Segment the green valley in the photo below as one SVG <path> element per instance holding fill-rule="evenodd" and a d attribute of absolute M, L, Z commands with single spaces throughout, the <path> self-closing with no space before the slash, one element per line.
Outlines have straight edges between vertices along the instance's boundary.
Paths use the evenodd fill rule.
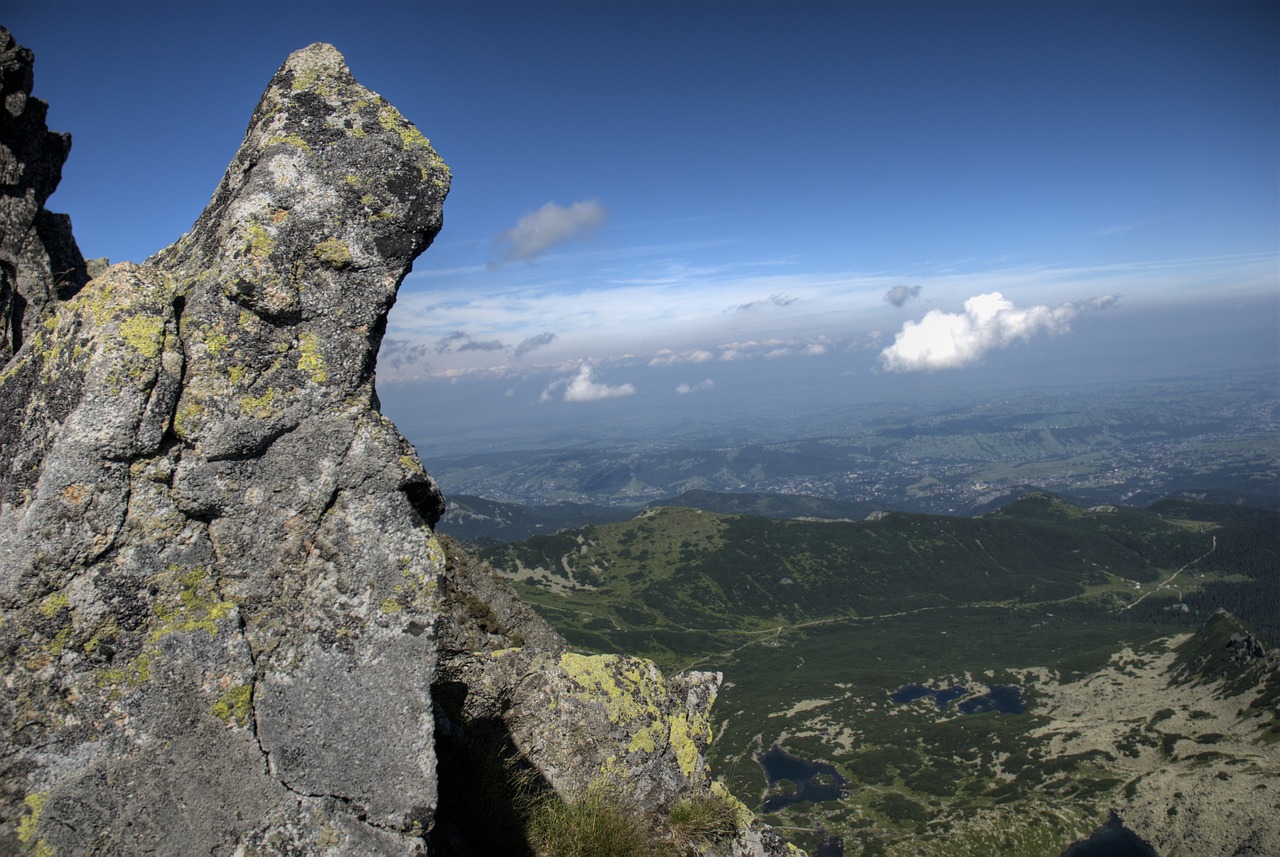
<path fill-rule="evenodd" d="M 1262 646 L 1256 629 L 1272 632 L 1280 586 L 1280 516 L 1267 511 L 1172 501 L 1144 509 L 1108 506 L 1085 509 L 1040 492 L 976 519 L 890 512 L 865 521 L 782 520 L 671 507 L 648 508 L 630 521 L 597 524 L 485 549 L 482 555 L 577 647 L 652 657 L 670 673 L 691 668 L 723 671 L 712 769 L 759 813 L 768 799 L 767 819 L 813 853 L 876 854 L 1057 854 L 1104 822 L 1112 807 L 1159 849 L 1159 836 L 1190 836 L 1205 811 L 1268 812 L 1280 799 L 1280 726 L 1274 658 L 1221 652 L 1233 634 Z M 846 784 L 839 800 L 797 800 L 802 783 L 768 779 L 756 758 L 776 745 L 799 759 L 831 763 Z M 987 696 L 1015 687 L 1019 712 L 983 705 Z M 1213 610 L 1227 604 L 1257 627 Z M 893 695 L 918 685 L 920 696 Z"/>

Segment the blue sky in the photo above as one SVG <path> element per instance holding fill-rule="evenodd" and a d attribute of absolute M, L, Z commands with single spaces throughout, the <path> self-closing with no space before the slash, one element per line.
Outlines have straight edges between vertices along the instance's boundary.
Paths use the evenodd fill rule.
<path fill-rule="evenodd" d="M 379 388 L 389 413 L 411 425 L 434 407 L 464 408 L 457 430 L 560 418 L 577 423 L 632 410 L 745 409 L 804 387 L 812 397 L 861 395 L 848 379 L 910 387 L 910 375 L 948 376 L 995 389 L 1038 360 L 1071 361 L 1071 342 L 1091 354 L 1127 355 L 1147 341 L 1156 314 L 1181 308 L 1189 332 L 1208 311 L 1231 312 L 1254 333 L 1240 337 L 1240 361 L 1274 358 L 1280 213 L 1280 12 L 1269 2 L 848 2 L 654 2 L 72 3 L 59 0 L 7 0 L 2 22 L 37 55 L 35 95 L 50 102 L 50 127 L 73 133 L 74 149 L 50 208 L 69 213 L 85 255 L 139 260 L 179 237 L 207 202 L 267 81 L 289 52 L 319 39 L 339 47 L 359 81 L 385 96 L 428 136 L 454 172 L 443 231 L 403 284 L 379 367 Z"/>

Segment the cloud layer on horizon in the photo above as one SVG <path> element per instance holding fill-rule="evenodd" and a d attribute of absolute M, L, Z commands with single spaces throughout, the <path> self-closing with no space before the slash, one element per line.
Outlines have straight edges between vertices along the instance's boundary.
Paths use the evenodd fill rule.
<path fill-rule="evenodd" d="M 819 356 L 848 355 L 850 372 L 872 370 L 903 372 L 971 365 L 992 349 L 1066 332 L 1080 312 L 1101 307 L 1114 298 L 1080 301 L 1080 294 L 1125 293 L 1127 306 L 1194 300 L 1210 281 L 1218 297 L 1260 294 L 1274 286 L 1273 257 L 1261 255 L 1087 266 L 998 267 L 910 274 L 921 290 L 938 309 L 923 307 L 906 326 L 888 296 L 905 280 L 901 272 L 787 271 L 762 274 L 758 263 L 698 267 L 673 265 L 667 246 L 645 259 L 595 252 L 558 256 L 546 265 L 417 270 L 406 281 L 390 318 L 378 376 L 383 383 L 435 380 L 451 382 L 485 378 L 540 378 L 539 390 L 549 378 L 576 375 L 584 358 L 597 374 L 635 368 L 759 360 L 774 363 Z M 984 312 L 983 301 L 962 310 L 967 298 L 999 295 Z M 659 385 L 670 391 L 681 379 L 677 377 Z"/>

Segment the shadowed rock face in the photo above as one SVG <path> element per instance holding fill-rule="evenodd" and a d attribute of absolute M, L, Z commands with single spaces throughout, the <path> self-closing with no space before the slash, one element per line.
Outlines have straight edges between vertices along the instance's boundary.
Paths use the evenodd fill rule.
<path fill-rule="evenodd" d="M 483 853 L 486 820 L 471 826 L 471 773 L 477 736 L 497 736 L 505 753 L 568 799 L 602 784 L 637 806 L 662 808 L 710 785 L 703 757 L 719 674 L 690 673 L 666 681 L 652 664 L 634 658 L 578 655 L 504 584 L 432 532 L 445 503 L 412 447 L 378 411 L 373 368 L 389 310 L 412 261 L 438 233 L 450 173 L 425 138 L 387 102 L 355 82 L 335 48 L 318 43 L 292 55 L 269 83 L 228 172 L 190 233 L 142 265 L 117 264 L 72 293 L 50 296 L 0 374 L 0 745 L 0 853 L 351 854 Z M 790 854 L 778 835 L 744 818 L 740 835 L 723 854 Z M 43 262 L 14 252 L 5 233 L 0 254 L 21 284 Z"/>

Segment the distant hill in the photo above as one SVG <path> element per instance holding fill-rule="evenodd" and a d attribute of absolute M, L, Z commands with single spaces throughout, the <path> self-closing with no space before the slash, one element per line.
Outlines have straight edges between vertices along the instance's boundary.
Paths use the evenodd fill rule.
<path fill-rule="evenodd" d="M 728 493 L 703 490 L 689 490 L 673 498 L 655 501 L 647 504 L 646 509 L 663 506 L 695 508 L 723 514 L 745 514 L 777 519 L 790 519 L 807 518 L 860 521 L 876 511 L 878 507 L 868 503 L 837 500 L 812 496 L 770 493 Z"/>
<path fill-rule="evenodd" d="M 1127 603 L 1135 590 L 1153 586 L 1161 577 L 1215 550 L 1214 536 L 1143 510 L 1109 507 L 1104 511 L 1088 511 L 1047 493 L 1027 496 L 985 517 L 967 518 L 892 512 L 871 521 L 778 520 L 668 506 L 649 509 L 629 521 L 589 526 L 483 550 L 484 559 L 520 578 L 524 596 L 554 614 L 585 612 L 609 615 L 609 634 L 581 636 L 588 628 L 563 628 L 571 640 L 592 646 L 629 648 L 628 635 L 689 628 L 740 628 L 745 623 L 796 622 L 840 615 L 869 615 L 988 602 L 1032 603 L 1078 599 Z"/>
<path fill-rule="evenodd" d="M 563 529 L 626 520 L 635 514 L 635 509 L 563 502 L 534 506 L 500 502 L 469 495 L 458 494 L 447 496 L 447 509 L 437 526 L 437 530 L 469 544 L 488 544 L 523 540 L 541 534 L 553 534 Z"/>

